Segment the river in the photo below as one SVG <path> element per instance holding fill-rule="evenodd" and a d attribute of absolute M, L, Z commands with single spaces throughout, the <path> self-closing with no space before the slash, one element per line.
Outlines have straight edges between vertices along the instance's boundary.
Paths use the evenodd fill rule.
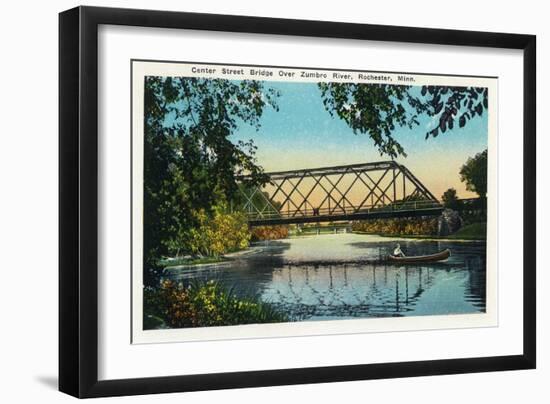
<path fill-rule="evenodd" d="M 395 239 L 370 235 L 342 233 L 338 234 L 315 235 L 255 243 L 248 252 L 220 265 L 168 270 L 165 276 L 186 284 L 194 279 L 205 280 L 215 279 L 234 289 L 239 295 L 255 295 L 283 311 L 294 321 L 305 321 L 368 317 L 389 317 L 472 313 L 485 311 L 486 297 L 486 244 L 481 242 L 437 241 Z M 417 265 L 396 265 L 380 263 L 380 259 L 392 251 L 398 241 L 406 255 L 431 254 L 449 247 L 453 255 L 446 262 Z"/>

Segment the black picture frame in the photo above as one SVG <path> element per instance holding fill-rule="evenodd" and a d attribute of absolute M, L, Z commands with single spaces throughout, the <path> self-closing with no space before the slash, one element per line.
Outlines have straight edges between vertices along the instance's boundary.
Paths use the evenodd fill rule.
<path fill-rule="evenodd" d="M 533 369 L 536 365 L 536 142 L 536 37 L 531 35 L 479 32 L 267 18 L 143 10 L 78 7 L 59 14 L 59 284 L 59 390 L 77 397 L 96 397 L 314 383 L 524 369 Z M 473 358 L 289 369 L 98 381 L 98 104 L 98 28 L 99 24 L 301 36 L 480 47 L 518 49 L 523 51 L 523 181 L 523 252 L 523 353 L 519 355 Z"/>

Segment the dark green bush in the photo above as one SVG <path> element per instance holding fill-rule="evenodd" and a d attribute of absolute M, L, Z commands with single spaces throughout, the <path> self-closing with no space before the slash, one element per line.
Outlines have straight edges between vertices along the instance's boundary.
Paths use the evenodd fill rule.
<path fill-rule="evenodd" d="M 233 291 L 214 281 L 192 283 L 189 287 L 185 287 L 170 280 L 164 280 L 158 288 L 147 287 L 144 291 L 144 319 L 157 318 L 161 319 L 168 328 L 200 327 L 283 322 L 288 320 L 287 316 L 278 312 L 269 304 L 252 297 L 244 298 L 238 297 Z M 152 322 L 143 320 L 145 325 Z"/>

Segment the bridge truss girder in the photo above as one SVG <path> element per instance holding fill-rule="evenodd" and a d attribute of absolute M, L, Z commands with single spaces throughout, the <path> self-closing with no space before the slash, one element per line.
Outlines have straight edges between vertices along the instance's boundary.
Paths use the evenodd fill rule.
<path fill-rule="evenodd" d="M 320 168 L 267 173 L 271 181 L 263 187 L 239 187 L 245 201 L 243 208 L 247 214 L 252 225 L 274 223 L 300 223 L 331 220 L 351 220 L 369 217 L 394 217 L 404 215 L 409 215 L 413 212 L 435 214 L 441 211 L 441 206 L 433 194 L 404 166 L 393 161 Z"/>

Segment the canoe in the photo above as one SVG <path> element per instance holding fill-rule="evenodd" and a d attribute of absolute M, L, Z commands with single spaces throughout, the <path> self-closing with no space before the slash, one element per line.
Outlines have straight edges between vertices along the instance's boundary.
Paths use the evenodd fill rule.
<path fill-rule="evenodd" d="M 429 255 L 417 256 L 408 256 L 402 257 L 388 256 L 388 261 L 396 263 L 412 263 L 433 262 L 444 261 L 450 257 L 451 253 L 449 249 L 444 250 L 434 254 Z"/>

